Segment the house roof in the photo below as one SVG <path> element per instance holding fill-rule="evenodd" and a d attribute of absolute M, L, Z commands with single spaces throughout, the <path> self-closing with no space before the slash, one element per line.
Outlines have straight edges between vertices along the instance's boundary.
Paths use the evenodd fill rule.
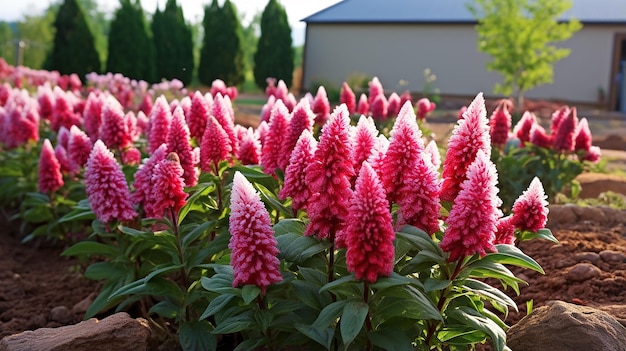
<path fill-rule="evenodd" d="M 467 1 L 463 0 L 344 0 L 301 20 L 307 23 L 476 23 L 475 19 L 466 6 Z M 626 0 L 573 0 L 571 9 L 567 11 L 561 19 L 566 20 L 576 17 L 581 23 L 594 24 L 615 23 L 626 24 Z"/>

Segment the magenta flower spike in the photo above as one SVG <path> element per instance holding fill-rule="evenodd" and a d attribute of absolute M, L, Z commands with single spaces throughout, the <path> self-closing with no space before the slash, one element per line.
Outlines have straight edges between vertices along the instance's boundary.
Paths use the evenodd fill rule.
<path fill-rule="evenodd" d="M 488 252 L 496 252 L 494 244 L 498 218 L 502 217 L 499 208 L 501 201 L 497 195 L 497 172 L 494 164 L 489 160 L 489 156 L 482 149 L 477 152 L 474 160 L 467 169 L 467 177 L 460 186 L 460 191 L 454 200 L 454 204 L 446 221 L 448 226 L 444 233 L 443 241 L 439 244 L 443 251 L 450 253 L 449 262 L 456 261 L 475 254 L 483 256 Z"/>
<path fill-rule="evenodd" d="M 474 160 L 478 151 L 481 150 L 487 155 L 491 155 L 491 142 L 489 132 L 488 120 L 486 116 L 485 101 L 482 93 L 479 93 L 469 106 L 462 119 L 458 120 L 456 125 L 449 140 L 449 144 L 444 163 L 442 176 L 443 180 L 441 195 L 441 200 L 452 202 L 459 192 L 461 183 L 465 180 L 468 167 Z"/>
<path fill-rule="evenodd" d="M 256 134 L 253 129 L 249 127 L 240 135 L 239 140 L 239 161 L 244 165 L 254 165 L 259 164 L 261 155 L 261 144 Z"/>
<path fill-rule="evenodd" d="M 166 158 L 167 144 L 161 144 L 149 158 L 144 160 L 144 162 L 135 173 L 133 186 L 134 190 L 131 197 L 133 203 L 139 205 L 143 205 L 146 218 L 154 218 L 158 217 L 155 209 L 157 205 L 153 198 L 153 188 L 154 188 L 152 176 L 153 176 L 155 166 L 160 162 Z"/>
<path fill-rule="evenodd" d="M 134 112 L 133 111 L 129 111 L 125 114 L 124 118 L 131 141 L 136 141 L 139 137 L 141 133 L 137 126 L 138 120 Z"/>
<path fill-rule="evenodd" d="M 99 130 L 101 122 L 102 114 L 102 109 L 104 104 L 104 100 L 102 96 L 97 93 L 97 91 L 91 91 L 86 100 L 83 115 L 83 121 L 85 130 L 93 142 L 99 139 Z"/>
<path fill-rule="evenodd" d="M 61 127 L 58 132 L 57 135 L 57 145 L 59 145 L 63 147 L 67 150 L 69 142 L 70 134 L 69 129 L 64 127 Z"/>
<path fill-rule="evenodd" d="M 150 154 L 154 152 L 160 145 L 167 142 L 167 137 L 172 117 L 170 107 L 166 100 L 165 96 L 161 95 L 156 99 L 149 116 L 149 124 L 148 147 Z"/>
<path fill-rule="evenodd" d="M 572 107 L 558 125 L 558 127 L 555 134 L 553 134 L 553 145 L 554 149 L 560 152 L 565 153 L 569 153 L 575 151 L 575 135 L 577 127 L 578 121 L 577 112 L 576 107 Z"/>
<path fill-rule="evenodd" d="M 399 109 L 408 101 L 412 102 L 411 103 L 411 105 L 413 105 L 412 98 L 411 94 L 409 90 L 407 90 L 403 92 L 400 97 L 400 102 Z M 399 113 L 399 110 L 398 111 Z"/>
<path fill-rule="evenodd" d="M 284 100 L 288 94 L 289 93 L 288 88 L 285 82 L 281 78 L 278 82 L 275 93 L 275 97 L 280 100 Z"/>
<path fill-rule="evenodd" d="M 463 119 L 466 111 L 467 111 L 467 106 L 463 106 L 459 109 L 457 119 Z"/>
<path fill-rule="evenodd" d="M 373 153 L 378 136 L 378 130 L 372 118 L 361 115 L 356 126 L 354 138 L 354 169 L 356 174 L 360 173 L 360 169 L 363 162 L 367 161 Z"/>
<path fill-rule="evenodd" d="M 149 119 L 143 111 L 139 110 L 136 115 L 136 122 L 135 126 L 136 130 L 135 134 L 139 136 L 146 134 L 147 134 L 148 127 L 149 123 Z"/>
<path fill-rule="evenodd" d="M 504 101 L 508 100 L 502 100 L 502 102 L 498 104 L 496 108 L 493 112 L 491 116 L 489 121 L 490 129 L 490 135 L 492 144 L 499 147 L 503 147 L 506 143 L 509 137 L 509 130 L 511 129 L 512 119 L 508 109 L 508 105 Z"/>
<path fill-rule="evenodd" d="M 54 149 L 54 154 L 58 161 L 61 166 L 61 172 L 66 174 L 71 172 L 71 168 L 69 158 L 67 152 L 67 151 L 62 145 L 58 144 Z"/>
<path fill-rule="evenodd" d="M 371 105 L 370 103 L 370 107 L 371 113 L 373 118 L 380 121 L 387 119 L 388 109 L 388 104 L 387 100 L 383 94 L 379 94 L 373 99 Z"/>
<path fill-rule="evenodd" d="M 306 169 L 305 181 L 309 186 L 311 194 L 307 207 L 310 222 L 306 228 L 305 235 L 310 236 L 314 235 L 320 239 L 328 239 L 338 247 L 345 247 L 343 237 L 350 199 L 352 198 L 351 180 L 354 176 L 353 157 L 353 147 L 350 135 L 350 123 L 349 114 L 345 105 L 339 105 L 333 112 L 330 118 L 322 129 L 320 139 L 312 161 Z"/>
<path fill-rule="evenodd" d="M 47 194 L 55 192 L 64 185 L 63 177 L 61 171 L 61 166 L 55 155 L 54 150 L 49 140 L 45 139 L 43 143 L 39 161 L 39 170 L 38 168 L 39 175 L 38 184 L 39 192 Z"/>
<path fill-rule="evenodd" d="M 369 115 L 369 111 L 370 107 L 367 96 L 365 94 L 361 94 L 357 105 L 357 114 L 364 115 Z"/>
<path fill-rule="evenodd" d="M 520 141 L 520 146 L 523 146 L 525 143 L 530 141 L 531 130 L 533 125 L 537 123 L 536 116 L 532 113 L 526 110 L 516 125 L 514 126 L 513 133 Z"/>
<path fill-rule="evenodd" d="M 138 110 L 142 112 L 147 116 L 149 116 L 153 107 L 153 104 L 152 97 L 149 93 L 145 93 L 147 94 L 144 94 L 139 107 Z"/>
<path fill-rule="evenodd" d="M 378 77 L 373 77 L 371 81 L 369 82 L 368 83 L 369 89 L 368 102 L 369 106 L 371 106 L 378 95 L 382 95 L 384 94 L 384 90 L 382 85 Z"/>
<path fill-rule="evenodd" d="M 228 135 L 221 125 L 213 116 L 209 116 L 204 134 L 202 138 L 202 143 L 200 147 L 200 169 L 205 172 L 211 172 L 218 176 L 219 163 L 224 160 L 228 160 L 230 157 L 232 149 L 230 139 Z"/>
<path fill-rule="evenodd" d="M 425 151 L 428 156 L 428 158 L 435 169 L 438 170 L 441 166 L 441 156 L 435 140 L 431 140 L 425 147 Z"/>
<path fill-rule="evenodd" d="M 312 132 L 315 118 L 315 115 L 311 109 L 308 100 L 304 99 L 301 99 L 294 109 L 290 119 L 289 120 L 288 130 L 284 137 L 279 155 L 278 168 L 279 168 L 285 171 L 289 163 L 290 157 L 298 139 L 304 130 Z"/>
<path fill-rule="evenodd" d="M 387 118 L 391 118 L 397 116 L 402 106 L 402 101 L 400 97 L 397 93 L 393 92 L 389 97 L 388 99 L 387 114 Z"/>
<path fill-rule="evenodd" d="M 496 224 L 496 228 L 494 244 L 499 244 L 514 245 L 516 237 L 515 236 L 515 226 L 513 220 L 513 216 L 510 215 L 506 217 L 499 218 Z"/>
<path fill-rule="evenodd" d="M 383 172 L 385 168 L 384 164 L 385 160 L 384 160 L 390 143 L 386 136 L 382 134 L 380 134 L 377 139 L 372 150 L 372 154 L 370 156 L 367 161 L 377 173 L 381 180 L 383 176 Z"/>
<path fill-rule="evenodd" d="M 99 139 L 94 145 L 86 165 L 85 178 L 86 192 L 93 211 L 97 219 L 103 223 L 108 223 L 114 220 L 125 221 L 132 220 L 137 215 L 132 206 L 130 192 L 124 175 L 112 152 L 108 150 L 105 144 Z"/>
<path fill-rule="evenodd" d="M 232 251 L 230 264 L 232 265 L 234 273 L 233 287 L 238 287 L 242 285 L 255 285 L 261 289 L 261 293 L 265 294 L 267 288 L 270 284 L 281 282 L 280 262 L 277 256 L 279 252 L 276 239 L 272 228 L 269 213 L 252 185 L 238 170 L 234 176 L 230 204 L 231 211 L 229 221 L 229 226 L 231 235 L 229 247 Z"/>
<path fill-rule="evenodd" d="M 62 126 L 69 130 L 72 125 L 81 125 L 82 121 L 81 116 L 74 113 L 73 106 L 70 100 L 69 94 L 62 90 L 58 86 L 54 88 L 55 101 L 51 124 L 51 128 L 55 131 L 58 131 Z"/>
<path fill-rule="evenodd" d="M 49 84 L 45 84 L 38 87 L 37 95 L 38 109 L 39 114 L 41 118 L 47 120 L 51 120 L 54 108 L 54 96 Z"/>
<path fill-rule="evenodd" d="M 416 106 L 417 104 L 417 116 L 420 120 L 424 120 L 428 114 L 436 109 L 436 105 L 433 101 L 432 103 L 428 98 L 422 98 L 417 101 Z"/>
<path fill-rule="evenodd" d="M 167 157 L 156 164 L 154 168 L 152 179 L 152 195 L 151 199 L 154 203 L 154 213 L 160 218 L 170 215 L 174 218 L 176 218 L 179 210 L 185 205 L 188 194 L 184 192 L 185 183 L 183 177 L 184 171 L 175 152 L 170 152 Z"/>
<path fill-rule="evenodd" d="M 374 283 L 382 276 L 390 276 L 393 271 L 394 261 L 394 244 L 395 235 L 392 225 L 392 220 L 385 192 L 376 173 L 366 161 L 362 166 L 356 182 L 354 194 L 349 210 L 348 222 L 345 232 L 345 240 L 347 249 L 346 256 L 346 263 L 348 271 L 354 273 L 356 279 L 370 283 Z"/>
<path fill-rule="evenodd" d="M 545 193 L 541 182 L 536 176 L 531 182 L 527 190 L 526 189 L 514 203 L 512 209 L 513 216 L 512 221 L 516 228 L 533 232 L 535 232 L 545 227 L 547 221 L 548 209 L 547 195 Z"/>
<path fill-rule="evenodd" d="M 183 109 L 179 106 L 174 110 L 170 127 L 167 138 L 167 153 L 175 153 L 180 164 L 180 165 L 184 171 L 183 177 L 185 185 L 191 187 L 196 185 L 198 181 L 199 172 L 193 160 L 192 149 L 190 142 L 190 133 L 184 115 Z"/>
<path fill-rule="evenodd" d="M 102 111 L 102 122 L 101 122 L 98 134 L 100 139 L 110 150 L 123 149 L 132 146 L 132 137 L 128 129 L 128 126 L 123 109 L 119 102 L 112 96 L 109 96 L 104 104 Z"/>
<path fill-rule="evenodd" d="M 205 130 L 209 114 L 209 109 L 210 107 L 206 100 L 200 91 L 196 91 L 193 96 L 191 100 L 191 105 L 189 113 L 187 116 L 187 121 L 189 128 L 190 133 L 190 137 L 196 139 L 198 145 L 201 145 L 201 140 Z"/>
<path fill-rule="evenodd" d="M 70 129 L 70 135 L 67 152 L 70 162 L 70 166 L 73 173 L 77 172 L 78 170 L 86 164 L 92 149 L 92 144 L 91 140 L 86 133 L 74 125 Z"/>
<path fill-rule="evenodd" d="M 272 96 L 269 96 L 267 102 L 262 106 L 260 115 L 261 119 L 261 122 L 264 122 L 269 123 L 270 118 L 273 107 L 276 102 L 276 99 L 274 95 L 270 95 Z"/>
<path fill-rule="evenodd" d="M 330 103 L 328 99 L 326 90 L 325 90 L 324 86 L 320 86 L 318 89 L 313 102 L 312 109 L 313 113 L 316 115 L 315 119 L 315 123 L 320 126 L 325 124 L 328 119 L 330 115 Z"/>
<path fill-rule="evenodd" d="M 182 108 L 184 117 L 185 116 L 188 116 L 190 112 L 191 106 L 191 97 L 189 96 L 184 96 L 180 101 L 180 102 L 179 106 Z"/>
<path fill-rule="evenodd" d="M 268 132 L 264 139 L 261 156 L 261 165 L 265 173 L 268 174 L 274 175 L 277 168 L 280 168 L 280 163 L 283 157 L 282 152 L 283 147 L 286 137 L 289 133 L 290 116 L 288 111 L 281 100 L 277 100 L 272 110 L 270 121 L 268 127 Z"/>
<path fill-rule="evenodd" d="M 285 105 L 290 113 L 294 113 L 293 112 L 298 102 L 295 96 L 293 93 L 289 93 L 283 101 Z M 309 105 L 310 107 L 310 102 Z"/>
<path fill-rule="evenodd" d="M 340 103 L 346 104 L 346 106 L 350 114 L 354 114 L 356 111 L 356 97 L 353 91 L 350 87 L 348 83 L 344 81 L 340 92 Z"/>
<path fill-rule="evenodd" d="M 234 116 L 231 115 L 231 111 L 232 107 L 221 94 L 218 93 L 214 98 L 212 108 L 210 114 L 212 116 L 219 122 L 223 129 L 227 134 L 230 141 L 231 151 L 233 157 L 238 157 L 238 142 L 237 137 L 234 130 Z"/>
<path fill-rule="evenodd" d="M 569 107 L 564 105 L 555 111 L 553 113 L 551 117 L 550 132 L 553 136 L 554 135 L 556 134 L 558 130 L 560 125 L 563 121 L 570 113 L 570 109 Z"/>
<path fill-rule="evenodd" d="M 575 151 L 587 151 L 591 148 L 592 144 L 592 135 L 586 118 L 581 118 L 578 124 L 575 134 Z"/>
<path fill-rule="evenodd" d="M 536 123 L 531 127 L 530 134 L 530 142 L 535 145 L 540 147 L 547 148 L 551 148 L 553 145 L 553 135 L 548 135 L 543 127 L 540 124 Z"/>
<path fill-rule="evenodd" d="M 586 152 L 583 157 L 583 160 L 592 162 L 593 163 L 598 163 L 601 157 L 601 149 L 597 146 L 591 146 Z"/>
<path fill-rule="evenodd" d="M 125 165 L 138 165 L 141 161 L 141 151 L 135 147 L 130 147 L 123 150 L 122 151 L 121 155 L 122 163 Z"/>
<path fill-rule="evenodd" d="M 297 141 L 290 158 L 290 162 L 285 171 L 284 184 L 279 193 L 280 199 L 284 200 L 288 197 L 292 197 L 292 207 L 294 211 L 302 209 L 306 209 L 308 201 L 311 195 L 311 192 L 306 181 L 306 170 L 308 165 L 313 161 L 313 157 L 317 146 L 317 142 L 309 130 L 304 130 Z"/>
<path fill-rule="evenodd" d="M 257 136 L 262 146 L 264 144 L 265 140 L 266 137 L 269 131 L 269 127 L 268 122 L 265 121 L 261 121 L 257 127 L 254 133 L 258 135 Z"/>

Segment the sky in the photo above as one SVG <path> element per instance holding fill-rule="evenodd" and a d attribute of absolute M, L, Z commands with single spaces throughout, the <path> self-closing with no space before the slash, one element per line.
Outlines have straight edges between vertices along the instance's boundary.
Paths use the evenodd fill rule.
<path fill-rule="evenodd" d="M 304 44 L 305 30 L 305 24 L 300 20 L 325 8 L 341 1 L 339 0 L 278 0 L 285 7 L 292 30 L 294 45 L 297 46 Z M 50 0 L 0 0 L 0 20 L 5 21 L 17 21 L 25 14 L 35 14 L 42 13 L 48 6 Z M 230 0 L 236 6 L 244 25 L 249 22 L 254 14 L 262 11 L 267 3 L 267 0 Z M 184 15 L 188 20 L 196 22 L 202 19 L 204 6 L 210 4 L 212 0 L 178 0 L 178 4 L 182 5 Z M 151 14 L 155 12 L 157 5 L 163 9 L 167 0 L 141 0 L 141 3 L 146 13 Z M 119 7 L 119 0 L 95 0 L 99 3 L 101 10 L 112 13 L 115 9 Z M 223 0 L 218 0 L 221 5 Z"/>

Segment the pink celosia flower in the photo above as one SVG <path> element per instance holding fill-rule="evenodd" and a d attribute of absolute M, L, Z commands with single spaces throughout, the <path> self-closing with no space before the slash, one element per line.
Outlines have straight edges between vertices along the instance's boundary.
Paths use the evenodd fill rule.
<path fill-rule="evenodd" d="M 339 105 L 333 112 L 330 118 L 323 128 L 321 133 L 320 140 L 312 161 L 306 169 L 306 182 L 309 186 L 311 194 L 307 207 L 310 222 L 306 229 L 305 235 L 309 236 L 314 235 L 321 239 L 329 239 L 338 247 L 344 247 L 343 234 L 346 219 L 349 213 L 348 209 L 350 200 L 352 196 L 351 180 L 354 175 L 353 160 L 353 147 L 350 133 L 349 114 L 345 105 Z"/>
<path fill-rule="evenodd" d="M 23 105 L 19 105 L 15 103 L 9 102 L 6 107 L 5 112 L 4 131 L 5 145 L 10 149 L 23 145 L 30 141 L 39 141 L 39 118 L 36 107 L 30 102 Z"/>
<path fill-rule="evenodd" d="M 267 77 L 266 80 L 267 85 L 265 91 L 266 97 L 274 96 L 276 92 L 276 83 L 277 79 L 272 77 Z"/>
<path fill-rule="evenodd" d="M 267 102 L 262 106 L 260 115 L 261 117 L 261 122 L 264 122 L 269 123 L 269 121 L 273 107 L 276 102 L 276 98 L 272 95 L 273 96 L 269 96 Z"/>
<path fill-rule="evenodd" d="M 191 104 L 191 97 L 189 96 L 184 96 L 180 101 L 179 107 L 180 106 L 182 108 L 184 117 L 185 116 L 187 116 L 190 114 Z M 172 113 L 174 112 L 173 110 Z"/>
<path fill-rule="evenodd" d="M 281 100 L 277 100 L 273 108 L 268 128 L 268 132 L 264 140 L 261 157 L 261 164 L 265 173 L 273 175 L 276 169 L 280 167 L 280 163 L 283 157 L 281 153 L 284 141 L 289 132 L 290 115 L 288 111 Z"/>
<path fill-rule="evenodd" d="M 136 131 L 136 135 L 140 136 L 147 132 L 148 127 L 149 123 L 149 119 L 146 115 L 145 113 L 140 110 L 140 111 L 137 112 L 136 117 L 136 126 L 135 124 Z"/>
<path fill-rule="evenodd" d="M 269 127 L 268 122 L 265 121 L 261 121 L 257 127 L 255 131 L 260 142 L 262 146 L 263 145 L 265 141 L 265 137 L 266 137 L 269 131 Z"/>
<path fill-rule="evenodd" d="M 289 93 L 288 88 L 285 82 L 281 78 L 278 82 L 275 93 L 275 96 L 277 100 L 284 100 L 288 94 Z"/>
<path fill-rule="evenodd" d="M 372 118 L 361 115 L 356 126 L 354 138 L 354 165 L 355 173 L 359 173 L 361 165 L 364 162 L 372 155 L 374 147 L 377 142 L 378 130 Z"/>
<path fill-rule="evenodd" d="M 490 123 L 490 135 L 492 144 L 502 148 L 506 143 L 508 139 L 509 131 L 511 127 L 512 121 L 507 105 L 504 101 L 509 101 L 507 100 L 502 100 L 497 106 L 493 112 L 490 118 L 489 125 Z"/>
<path fill-rule="evenodd" d="M 156 99 L 149 116 L 149 129 L 148 144 L 149 152 L 153 153 L 161 144 L 166 143 L 171 121 L 171 111 L 166 99 L 165 96 L 161 95 Z"/>
<path fill-rule="evenodd" d="M 210 90 L 211 95 L 216 96 L 219 92 L 222 96 L 226 95 L 227 86 L 226 85 L 224 81 L 220 79 L 216 79 L 212 81 L 212 82 Z"/>
<path fill-rule="evenodd" d="M 530 141 L 531 130 L 533 125 L 537 123 L 536 116 L 532 113 L 528 111 L 523 113 L 521 118 L 515 126 L 513 130 L 513 134 L 518 138 L 520 142 L 520 146 L 523 146 L 525 143 Z"/>
<path fill-rule="evenodd" d="M 234 117 L 231 112 L 232 107 L 229 99 L 224 97 L 220 94 L 217 94 L 214 98 L 210 114 L 212 116 L 219 122 L 223 129 L 226 133 L 230 141 L 231 151 L 230 151 L 234 157 L 238 157 L 238 142 L 237 137 L 234 130 Z"/>
<path fill-rule="evenodd" d="M 222 126 L 213 116 L 209 116 L 204 134 L 202 138 L 202 143 L 200 147 L 200 166 L 203 172 L 212 172 L 217 175 L 219 167 L 219 161 L 228 160 L 232 149 L 228 135 L 224 130 Z"/>
<path fill-rule="evenodd" d="M 143 205 L 145 216 L 149 218 L 159 217 L 155 210 L 157 205 L 153 199 L 153 181 L 152 176 L 156 165 L 166 158 L 167 144 L 161 144 L 150 157 L 144 161 L 135 174 L 134 179 L 133 187 L 135 190 L 132 195 L 132 199 L 133 203 Z"/>
<path fill-rule="evenodd" d="M 441 198 L 444 201 L 453 201 L 459 192 L 461 183 L 465 180 L 468 167 L 474 160 L 478 151 L 481 150 L 487 155 L 491 155 L 491 145 L 488 122 L 486 115 L 485 102 L 482 93 L 479 93 L 469 106 L 465 114 L 463 119 L 459 120 L 454 128 L 451 136 L 449 140 L 449 145 L 443 167 Z"/>
<path fill-rule="evenodd" d="M 467 110 L 467 106 L 463 106 L 459 109 L 458 114 L 458 119 L 462 119 L 464 118 L 464 114 L 465 114 Z"/>
<path fill-rule="evenodd" d="M 357 114 L 366 115 L 370 114 L 369 113 L 370 106 L 366 95 L 365 94 L 361 94 L 357 105 Z"/>
<path fill-rule="evenodd" d="M 255 189 L 240 172 L 235 172 L 230 203 L 231 211 L 229 221 L 229 226 L 231 235 L 229 247 L 232 251 L 230 264 L 232 265 L 234 273 L 233 288 L 242 285 L 254 285 L 260 288 L 264 295 L 268 285 L 282 281 L 282 276 L 280 272 L 280 262 L 277 256 L 279 252 L 276 239 L 271 226 L 270 216 Z"/>
<path fill-rule="evenodd" d="M 196 90 L 191 101 L 191 106 L 189 114 L 187 116 L 187 121 L 189 128 L 190 133 L 190 137 L 195 138 L 198 145 L 201 143 L 201 139 L 205 129 L 209 111 L 209 105 L 204 97 L 201 92 L 197 91 Z"/>
<path fill-rule="evenodd" d="M 543 127 L 537 123 L 532 125 L 530 132 L 530 142 L 535 145 L 540 147 L 547 148 L 551 148 L 553 143 L 553 135 L 548 135 Z"/>
<path fill-rule="evenodd" d="M 378 94 L 372 101 L 370 105 L 370 109 L 372 113 L 372 117 L 377 120 L 383 120 L 387 117 L 388 111 L 388 105 L 387 100 L 383 94 Z"/>
<path fill-rule="evenodd" d="M 53 148 L 49 140 L 45 139 L 43 143 L 39 161 L 39 177 L 38 182 L 39 192 L 48 194 L 56 191 L 64 185 L 63 177 L 61 171 L 61 166 L 55 155 Z"/>
<path fill-rule="evenodd" d="M 61 166 L 61 172 L 64 173 L 70 173 L 71 169 L 69 158 L 67 154 L 67 151 L 62 145 L 58 144 L 55 148 L 54 150 L 55 156 Z"/>
<path fill-rule="evenodd" d="M 292 113 L 298 101 L 297 101 L 295 95 L 294 97 L 293 93 L 289 93 L 283 101 L 283 102 L 290 113 Z"/>
<path fill-rule="evenodd" d="M 197 185 L 199 173 L 193 161 L 192 152 L 192 148 L 190 142 L 190 134 L 186 121 L 185 123 L 184 113 L 181 107 L 177 107 L 172 115 L 172 119 L 167 138 L 167 153 L 176 153 L 180 165 L 184 171 L 183 178 L 186 186 L 193 186 Z"/>
<path fill-rule="evenodd" d="M 313 113 L 316 115 L 315 120 L 316 125 L 323 125 L 328 119 L 330 115 L 330 104 L 328 99 L 326 90 L 325 90 L 324 86 L 320 86 L 317 91 L 312 108 Z"/>
<path fill-rule="evenodd" d="M 57 135 L 57 144 L 60 145 L 66 149 L 68 148 L 69 141 L 70 135 L 69 129 L 64 127 L 61 127 L 58 132 Z"/>
<path fill-rule="evenodd" d="M 51 127 L 54 131 L 58 131 L 62 126 L 68 129 L 73 125 L 81 125 L 82 121 L 81 116 L 76 114 L 73 110 L 73 106 L 70 101 L 70 93 L 66 93 L 57 86 L 54 88 L 55 100 L 54 111 L 53 111 Z"/>
<path fill-rule="evenodd" d="M 138 139 L 140 135 L 140 133 L 137 127 L 137 118 L 134 112 L 130 111 L 125 114 L 124 119 L 126 123 L 128 132 L 129 136 L 130 134 L 131 141 L 134 141 Z"/>
<path fill-rule="evenodd" d="M 146 93 L 147 94 L 144 94 L 140 104 L 138 110 L 142 112 L 147 116 L 151 115 L 151 111 L 153 106 L 152 97 L 150 94 Z"/>
<path fill-rule="evenodd" d="M 5 106 L 6 103 L 9 99 L 13 90 L 11 86 L 8 82 L 6 82 L 1 85 L 0 86 L 0 106 Z"/>
<path fill-rule="evenodd" d="M 517 229 L 535 232 L 545 227 L 547 221 L 548 209 L 548 205 L 547 198 L 540 180 L 536 176 L 530 184 L 527 190 L 526 189 L 515 202 L 512 208 L 513 217 L 512 221 Z"/>
<path fill-rule="evenodd" d="M 412 102 L 411 103 L 411 105 L 413 105 L 412 98 L 411 94 L 409 90 L 405 90 L 400 97 L 400 102 L 398 111 L 399 113 L 399 109 L 408 101 Z"/>
<path fill-rule="evenodd" d="M 592 145 L 592 137 L 590 129 L 588 125 L 588 122 L 586 118 L 581 118 L 578 124 L 575 134 L 575 151 L 579 151 L 583 150 L 586 151 L 590 149 Z"/>
<path fill-rule="evenodd" d="M 49 84 L 45 84 L 38 87 L 37 100 L 39 107 L 38 111 L 41 118 L 47 120 L 51 120 L 54 108 L 54 96 Z"/>
<path fill-rule="evenodd" d="M 400 110 L 400 108 L 404 105 L 401 105 L 402 100 L 401 100 L 400 96 L 396 95 L 398 94 L 394 92 L 389 96 L 388 100 L 387 113 L 387 117 L 390 118 L 397 116 Z"/>
<path fill-rule="evenodd" d="M 141 161 L 141 151 L 135 147 L 130 147 L 123 150 L 122 149 L 121 158 L 124 165 L 138 165 Z"/>
<path fill-rule="evenodd" d="M 159 218 L 169 215 L 173 217 L 177 217 L 178 211 L 186 204 L 187 195 L 184 191 L 185 183 L 183 177 L 184 171 L 180 164 L 176 153 L 170 152 L 166 158 L 155 165 L 152 178 L 152 200 L 155 204 L 154 212 L 158 214 Z"/>
<path fill-rule="evenodd" d="M 597 146 L 591 146 L 585 153 L 583 157 L 583 160 L 588 161 L 595 163 L 599 162 L 601 155 L 601 149 Z"/>
<path fill-rule="evenodd" d="M 372 283 L 376 282 L 379 276 L 390 276 L 393 271 L 394 261 L 394 244 L 395 235 L 392 225 L 392 220 L 385 192 L 376 173 L 366 161 L 362 167 L 356 182 L 355 190 L 347 220 L 345 239 L 347 249 L 346 256 L 346 263 L 348 271 L 354 273 L 356 279 Z"/>
<path fill-rule="evenodd" d="M 371 81 L 367 83 L 369 87 L 368 104 L 371 106 L 374 100 L 379 95 L 380 95 L 384 94 L 384 90 L 382 85 L 378 77 L 373 77 Z"/>
<path fill-rule="evenodd" d="M 95 91 L 89 92 L 89 94 L 85 103 L 85 106 L 83 114 L 83 121 L 85 130 L 87 134 L 91 139 L 93 143 L 100 138 L 98 134 L 101 122 L 102 108 L 104 103 L 104 99 Z"/>
<path fill-rule="evenodd" d="M 292 153 L 290 158 L 290 162 L 285 171 L 284 184 L 279 193 L 279 197 L 284 200 L 288 197 L 292 197 L 292 208 L 296 211 L 300 209 L 305 209 L 311 194 L 310 190 L 306 181 L 306 168 L 312 162 L 315 151 L 317 147 L 317 142 L 312 135 L 310 131 L 304 130 L 300 136 Z"/>
<path fill-rule="evenodd" d="M 372 149 L 371 154 L 367 160 L 367 161 L 377 173 L 380 179 L 382 179 L 385 168 L 385 158 L 390 142 L 384 134 L 380 134 L 377 138 Z"/>
<path fill-rule="evenodd" d="M 432 166 L 433 164 L 434 169 L 439 169 L 441 165 L 441 156 L 435 140 L 431 140 L 427 145 L 425 148 L 425 152 L 430 157 L 426 159 L 431 161 Z"/>
<path fill-rule="evenodd" d="M 436 105 L 433 101 L 432 103 L 428 98 L 422 98 L 417 101 L 416 106 L 417 104 L 417 117 L 422 120 L 425 119 L 428 114 L 436 109 Z"/>
<path fill-rule="evenodd" d="M 455 199 L 447 221 L 448 226 L 445 231 L 443 239 L 440 245 L 443 251 L 450 253 L 449 261 L 454 261 L 476 254 L 483 256 L 488 252 L 496 252 L 494 244 L 497 220 L 501 217 L 501 213 L 498 209 L 502 202 L 497 195 L 497 172 L 494 164 L 489 160 L 489 156 L 481 148 L 477 153 L 474 160 L 467 169 L 467 177 L 460 186 L 460 191 Z"/>
<path fill-rule="evenodd" d="M 79 168 L 84 166 L 88 159 L 91 152 L 92 146 L 91 140 L 86 133 L 74 125 L 70 129 L 70 135 L 67 152 L 70 162 L 70 167 L 72 168 L 72 172 L 76 172 Z"/>
<path fill-rule="evenodd" d="M 515 226 L 513 220 L 513 216 L 510 215 L 506 217 L 499 218 L 496 224 L 496 228 L 494 244 L 500 244 L 513 245 L 516 239 L 515 234 Z"/>
<path fill-rule="evenodd" d="M 562 121 L 571 113 L 570 108 L 567 106 L 562 106 L 552 114 L 551 118 L 550 131 L 552 135 L 556 134 Z"/>
<path fill-rule="evenodd" d="M 340 103 L 346 104 L 346 106 L 350 114 L 354 114 L 356 110 L 356 97 L 354 93 L 350 87 L 347 82 L 343 82 L 342 87 L 340 93 Z"/>
<path fill-rule="evenodd" d="M 120 166 L 102 141 L 98 140 L 94 145 L 86 165 L 85 180 L 86 192 L 93 211 L 97 219 L 103 223 L 108 223 L 114 220 L 127 221 L 137 217 L 131 202 L 130 192 L 123 173 Z"/>
<path fill-rule="evenodd" d="M 294 109 L 291 117 L 289 120 L 288 130 L 283 140 L 279 155 L 278 166 L 281 170 L 286 170 L 292 152 L 298 139 L 304 130 L 312 131 L 315 115 L 311 109 L 308 100 L 304 99 L 301 99 Z"/>
<path fill-rule="evenodd" d="M 123 109 L 119 102 L 114 97 L 109 96 L 104 104 L 102 111 L 102 121 L 98 133 L 100 139 L 111 150 L 127 148 L 132 145 L 132 137 L 129 132 Z"/>
<path fill-rule="evenodd" d="M 239 138 L 239 161 L 244 165 L 254 165 L 259 164 L 260 160 L 261 150 L 261 144 L 254 130 L 251 127 L 246 129 Z"/>
<path fill-rule="evenodd" d="M 553 146 L 555 150 L 566 153 L 573 152 L 575 148 L 575 135 L 578 122 L 576 107 L 572 107 L 574 108 L 569 109 L 569 113 L 564 117 L 558 125 L 556 132 L 553 136 Z"/>

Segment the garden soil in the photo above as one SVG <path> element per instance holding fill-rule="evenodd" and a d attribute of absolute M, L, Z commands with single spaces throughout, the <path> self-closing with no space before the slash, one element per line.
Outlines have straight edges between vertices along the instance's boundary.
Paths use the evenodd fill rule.
<path fill-rule="evenodd" d="M 528 286 L 522 286 L 518 297 L 510 288 L 505 291 L 518 303 L 520 312 L 511 312 L 505 321 L 511 326 L 525 315 L 527 301 L 531 300 L 535 309 L 552 300 L 559 300 L 596 307 L 608 306 L 615 311 L 614 305 L 626 306 L 626 229 L 621 221 L 607 220 L 606 216 L 579 216 L 587 219 L 552 226 L 554 236 L 559 240 L 558 244 L 538 239 L 520 244 L 520 249 L 539 262 L 545 271 L 544 275 L 523 269 L 513 269 L 515 274 L 528 282 Z M 21 244 L 17 224 L 7 222 L 4 212 L 0 222 L 0 291 L 0 338 L 12 334 L 44 327 L 53 327 L 78 323 L 83 317 L 85 308 L 84 304 L 98 292 L 99 283 L 84 279 L 81 274 L 87 264 L 60 256 L 64 248 L 64 244 L 36 243 Z M 576 265 L 593 263 L 598 269 L 586 279 L 580 279 L 570 272 Z M 432 124 L 442 137 L 449 133 L 449 127 Z M 620 138 L 619 154 L 625 154 L 624 140 Z M 606 259 L 606 252 L 611 253 L 616 260 Z M 617 210 L 616 216 L 626 216 L 626 212 Z M 248 125 L 255 125 L 254 120 L 248 119 Z M 617 157 L 622 163 L 626 157 Z"/>

